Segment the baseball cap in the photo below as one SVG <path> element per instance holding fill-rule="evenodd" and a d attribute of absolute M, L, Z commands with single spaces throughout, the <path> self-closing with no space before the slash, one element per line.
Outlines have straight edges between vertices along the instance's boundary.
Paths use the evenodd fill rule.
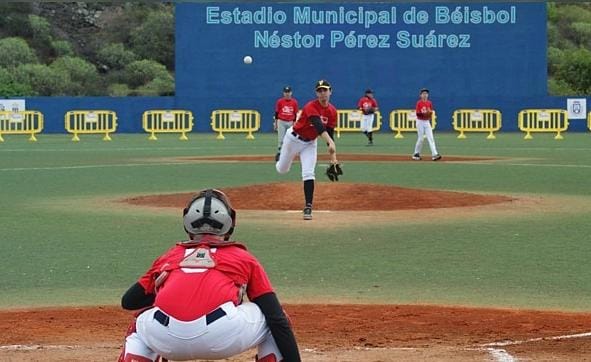
<path fill-rule="evenodd" d="M 365 94 L 371 93 L 372 94 L 373 94 L 373 90 L 371 89 L 366 89 Z"/>
<path fill-rule="evenodd" d="M 329 89 L 329 90 L 331 89 L 331 85 L 325 80 L 319 80 L 316 84 L 315 89 L 317 90 L 321 88 Z"/>
<path fill-rule="evenodd" d="M 286 86 L 283 88 L 283 92 L 288 93 L 288 92 L 292 92 L 292 90 L 290 86 Z"/>
<path fill-rule="evenodd" d="M 429 93 L 429 89 L 425 88 L 421 88 L 420 91 L 420 93 L 426 92 Z"/>

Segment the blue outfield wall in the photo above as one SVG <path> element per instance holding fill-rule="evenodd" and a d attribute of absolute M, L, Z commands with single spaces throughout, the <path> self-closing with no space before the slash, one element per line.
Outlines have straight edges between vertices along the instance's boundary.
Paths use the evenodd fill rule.
<path fill-rule="evenodd" d="M 180 3 L 176 5 L 176 93 L 174 97 L 152 98 L 28 98 L 26 108 L 40 110 L 46 115 L 46 132 L 63 132 L 63 115 L 67 110 L 104 108 L 116 111 L 119 117 L 119 132 L 141 132 L 141 114 L 148 109 L 174 108 L 191 110 L 195 114 L 197 132 L 210 132 L 210 112 L 215 109 L 255 109 L 262 113 L 262 131 L 271 131 L 274 104 L 285 85 L 291 85 L 301 105 L 315 97 L 313 86 L 318 79 L 328 79 L 334 87 L 332 101 L 337 108 L 354 108 L 365 88 L 373 88 L 384 117 L 383 131 L 388 129 L 387 116 L 392 109 L 413 108 L 420 88 L 429 87 L 438 116 L 438 130 L 451 130 L 452 111 L 461 108 L 495 108 L 503 113 L 503 131 L 517 131 L 517 113 L 524 108 L 566 108 L 566 97 L 547 96 L 546 21 L 546 3 L 541 1 L 504 3 L 359 3 L 338 4 L 330 3 Z M 586 121 L 572 120 L 570 130 L 581 131 L 586 129 Z M 243 64 L 246 54 L 254 58 L 253 64 Z"/>

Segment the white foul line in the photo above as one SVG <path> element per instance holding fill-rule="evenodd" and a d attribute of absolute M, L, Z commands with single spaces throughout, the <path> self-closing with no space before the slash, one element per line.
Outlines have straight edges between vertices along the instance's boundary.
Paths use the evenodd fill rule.
<path fill-rule="evenodd" d="M 526 343 L 541 341 L 548 340 L 558 340 L 578 338 L 587 337 L 591 337 L 591 332 L 587 332 L 583 333 L 569 335 L 565 335 L 549 337 L 542 337 L 534 338 L 523 340 L 512 341 L 494 342 L 481 345 L 484 347 L 492 347 L 499 346 L 497 347 L 507 346 L 518 345 Z"/>

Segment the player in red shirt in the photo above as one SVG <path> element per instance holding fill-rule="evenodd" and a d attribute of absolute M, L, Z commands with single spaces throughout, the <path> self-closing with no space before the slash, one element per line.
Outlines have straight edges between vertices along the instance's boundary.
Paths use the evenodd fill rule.
<path fill-rule="evenodd" d="M 417 119 L 416 122 L 418 138 L 415 147 L 414 153 L 412 157 L 413 160 L 421 160 L 420 152 L 422 148 L 424 136 L 426 135 L 432 154 L 432 160 L 435 161 L 439 160 L 443 157 L 437 151 L 432 129 L 431 122 L 433 107 L 432 103 L 429 99 L 429 90 L 423 87 L 420 91 L 420 99 L 417 101 L 415 110 Z"/>
<path fill-rule="evenodd" d="M 316 83 L 315 88 L 317 99 L 307 103 L 303 108 L 300 116 L 292 128 L 288 130 L 285 136 L 279 159 L 276 164 L 276 170 L 283 175 L 289 171 L 294 159 L 298 154 L 301 162 L 305 201 L 303 213 L 304 220 L 311 220 L 315 180 L 315 168 L 317 160 L 317 138 L 320 137 L 325 140 L 328 146 L 328 151 L 333 165 L 338 164 L 335 143 L 327 131 L 326 126 L 336 125 L 337 119 L 337 109 L 329 102 L 332 90 L 330 84 L 325 80 L 321 80 Z"/>
<path fill-rule="evenodd" d="M 375 116 L 375 113 L 378 109 L 378 104 L 371 89 L 366 89 L 364 96 L 359 99 L 357 106 L 362 113 L 361 127 L 361 131 L 365 134 L 368 139 L 368 144 L 369 146 L 373 145 L 373 124 Z"/>
<path fill-rule="evenodd" d="M 274 125 L 274 130 L 278 132 L 278 151 L 275 157 L 275 161 L 278 161 L 285 134 L 290 127 L 292 127 L 298 112 L 298 102 L 292 95 L 292 91 L 291 87 L 287 86 L 283 88 L 283 97 L 278 99 L 275 106 Z"/>
<path fill-rule="evenodd" d="M 260 263 L 243 245 L 229 239 L 235 227 L 236 214 L 225 194 L 219 190 L 209 189 L 198 192 L 183 211 L 183 221 L 189 240 L 179 242 L 155 260 L 149 269 L 122 297 L 122 307 L 129 310 L 146 309 L 139 314 L 128 331 L 120 362 L 143 362 L 156 361 L 159 356 L 171 360 L 220 359 L 234 356 L 254 347 L 258 347 L 257 362 L 300 361 L 299 350 L 289 322 L 274 292 L 268 277 Z M 242 301 L 244 296 L 251 302 Z"/>

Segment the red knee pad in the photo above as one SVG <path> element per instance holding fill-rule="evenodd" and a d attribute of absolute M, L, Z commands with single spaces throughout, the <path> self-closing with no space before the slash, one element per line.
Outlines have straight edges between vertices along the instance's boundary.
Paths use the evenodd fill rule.
<path fill-rule="evenodd" d="M 125 355 L 125 357 L 124 362 L 154 362 L 153 360 L 145 357 L 136 355 L 129 353 Z"/>
<path fill-rule="evenodd" d="M 268 355 L 261 358 L 258 358 L 258 354 L 256 357 L 255 361 L 258 362 L 278 362 L 275 356 L 276 355 L 272 353 Z"/>

